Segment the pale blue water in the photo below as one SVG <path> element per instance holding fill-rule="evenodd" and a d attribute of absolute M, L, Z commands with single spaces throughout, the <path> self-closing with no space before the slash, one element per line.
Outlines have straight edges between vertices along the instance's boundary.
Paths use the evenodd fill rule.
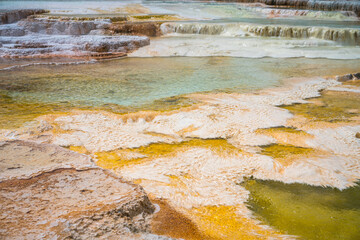
<path fill-rule="evenodd" d="M 91 64 L 55 66 L 33 66 L 0 72 L 0 91 L 16 101 L 40 103 L 61 103 L 68 102 L 81 106 L 100 106 L 104 104 L 116 104 L 124 106 L 139 107 L 150 104 L 154 101 L 164 98 L 197 92 L 221 91 L 251 92 L 256 90 L 279 85 L 283 79 L 294 77 L 309 77 L 343 73 L 358 69 L 360 65 L 360 60 L 333 60 L 297 58 L 289 59 L 275 59 L 271 58 L 255 59 L 220 57 L 206 57 L 202 58 L 184 57 L 174 57 L 170 58 L 128 58 Z"/>

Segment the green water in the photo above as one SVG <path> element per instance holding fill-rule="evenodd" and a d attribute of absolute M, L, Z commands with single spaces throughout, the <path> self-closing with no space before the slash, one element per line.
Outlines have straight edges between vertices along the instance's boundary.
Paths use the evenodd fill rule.
<path fill-rule="evenodd" d="M 121 113 L 145 109 L 158 110 L 167 110 L 190 105 L 195 102 L 183 95 L 197 92 L 210 92 L 214 91 L 237 92 L 251 92 L 261 89 L 281 85 L 283 79 L 295 77 L 309 77 L 329 75 L 344 74 L 351 72 L 359 72 L 360 60 L 334 60 L 297 58 L 289 59 L 277 59 L 271 58 L 253 59 L 222 57 L 206 57 L 202 58 L 186 57 L 173 57 L 171 58 L 129 58 L 100 62 L 92 64 L 66 65 L 38 65 L 0 71 L 0 128 L 17 127 L 30 120 L 40 115 L 55 112 L 65 112 L 74 108 L 79 109 L 102 109 L 114 112 Z"/>
<path fill-rule="evenodd" d="M 100 106 L 104 104 L 116 104 L 124 106 L 139 106 L 151 103 L 156 100 L 164 98 L 197 92 L 214 91 L 226 91 L 249 92 L 264 88 L 279 85 L 282 79 L 293 77 L 300 77 L 319 76 L 359 70 L 360 60 L 347 61 L 316 59 L 251 59 L 220 57 L 190 58 L 180 57 L 178 58 L 129 58 L 92 64 L 53 66 L 34 66 L 0 72 L 0 90 L 14 100 L 35 102 L 54 103 L 70 102 L 76 104 L 90 106 Z"/>
<path fill-rule="evenodd" d="M 224 58 L 126 58 L 128 59 L 115 60 L 92 64 L 57 66 L 33 66 L 10 71 L 0 72 L 0 88 L 7 95 L 16 100 L 50 103 L 72 102 L 79 105 L 98 106 L 105 104 L 116 104 L 124 106 L 139 106 L 148 104 L 156 100 L 189 93 L 218 90 L 250 91 L 276 85 L 284 75 L 273 70 L 278 62 L 273 60 L 251 61 L 242 59 Z"/>
<path fill-rule="evenodd" d="M 352 240 L 360 239 L 360 186 L 358 185 L 341 191 L 337 189 L 331 188 L 316 187 L 302 184 L 287 184 L 275 181 L 249 180 L 242 185 L 250 191 L 250 198 L 248 204 L 250 208 L 261 221 L 282 231 L 287 234 L 297 235 L 304 239 L 320 239 L 329 240 L 333 239 Z"/>

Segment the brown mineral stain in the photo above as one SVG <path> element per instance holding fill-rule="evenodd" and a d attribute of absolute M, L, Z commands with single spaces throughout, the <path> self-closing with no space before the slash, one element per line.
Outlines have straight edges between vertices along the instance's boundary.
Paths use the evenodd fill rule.
<path fill-rule="evenodd" d="M 189 240 L 198 240 L 207 239 L 211 240 L 212 238 L 201 233 L 195 224 L 188 218 L 184 215 L 177 211 L 169 205 L 166 201 L 159 199 L 153 199 L 152 203 L 156 204 L 160 207 L 160 211 L 155 214 L 152 219 L 151 226 L 151 231 L 156 234 L 163 235 L 174 238 L 179 238 Z"/>

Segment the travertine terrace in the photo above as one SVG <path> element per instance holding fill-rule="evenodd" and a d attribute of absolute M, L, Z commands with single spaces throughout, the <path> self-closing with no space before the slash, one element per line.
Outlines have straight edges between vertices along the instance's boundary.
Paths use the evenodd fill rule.
<path fill-rule="evenodd" d="M 0 212 L 1 224 L 1 230 L 0 235 L 2 239 L 31 239 L 48 238 L 66 239 L 70 238 L 83 239 L 95 238 L 108 239 L 121 236 L 125 238 L 129 238 L 146 233 L 148 226 L 147 217 L 154 211 L 154 207 L 140 187 L 125 181 L 94 165 L 89 157 L 63 149 L 53 145 L 21 141 L 1 142 L 0 151 L 1 155 L 0 162 L 2 178 L 0 184 L 1 188 L 0 193 L 2 208 Z"/>
<path fill-rule="evenodd" d="M 195 1 L 144 1 L 136 0 L 114 1 L 16 1 L 0 1 L 0 239 L 145 239 L 149 240 L 174 239 L 196 240 L 249 239 L 282 239 L 351 240 L 360 238 L 360 186 L 360 26 L 358 1 L 308 0 L 246 0 L 201 2 Z"/>

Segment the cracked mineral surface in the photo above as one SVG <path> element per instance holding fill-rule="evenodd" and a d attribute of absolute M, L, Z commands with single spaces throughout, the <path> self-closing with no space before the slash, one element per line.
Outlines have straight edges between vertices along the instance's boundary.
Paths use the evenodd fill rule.
<path fill-rule="evenodd" d="M 139 238 L 152 237 L 147 233 L 148 227 L 148 219 L 154 210 L 154 206 L 150 202 L 147 196 L 140 186 L 125 181 L 111 174 L 107 171 L 95 167 L 87 156 L 64 149 L 54 145 L 20 141 L 1 142 L 0 150 L 1 154 L 0 164 L 1 168 L 0 197 L 2 205 L 0 212 L 0 239 L 7 239 L 113 239 L 123 235 L 124 239 L 134 237 L 137 233 Z"/>

